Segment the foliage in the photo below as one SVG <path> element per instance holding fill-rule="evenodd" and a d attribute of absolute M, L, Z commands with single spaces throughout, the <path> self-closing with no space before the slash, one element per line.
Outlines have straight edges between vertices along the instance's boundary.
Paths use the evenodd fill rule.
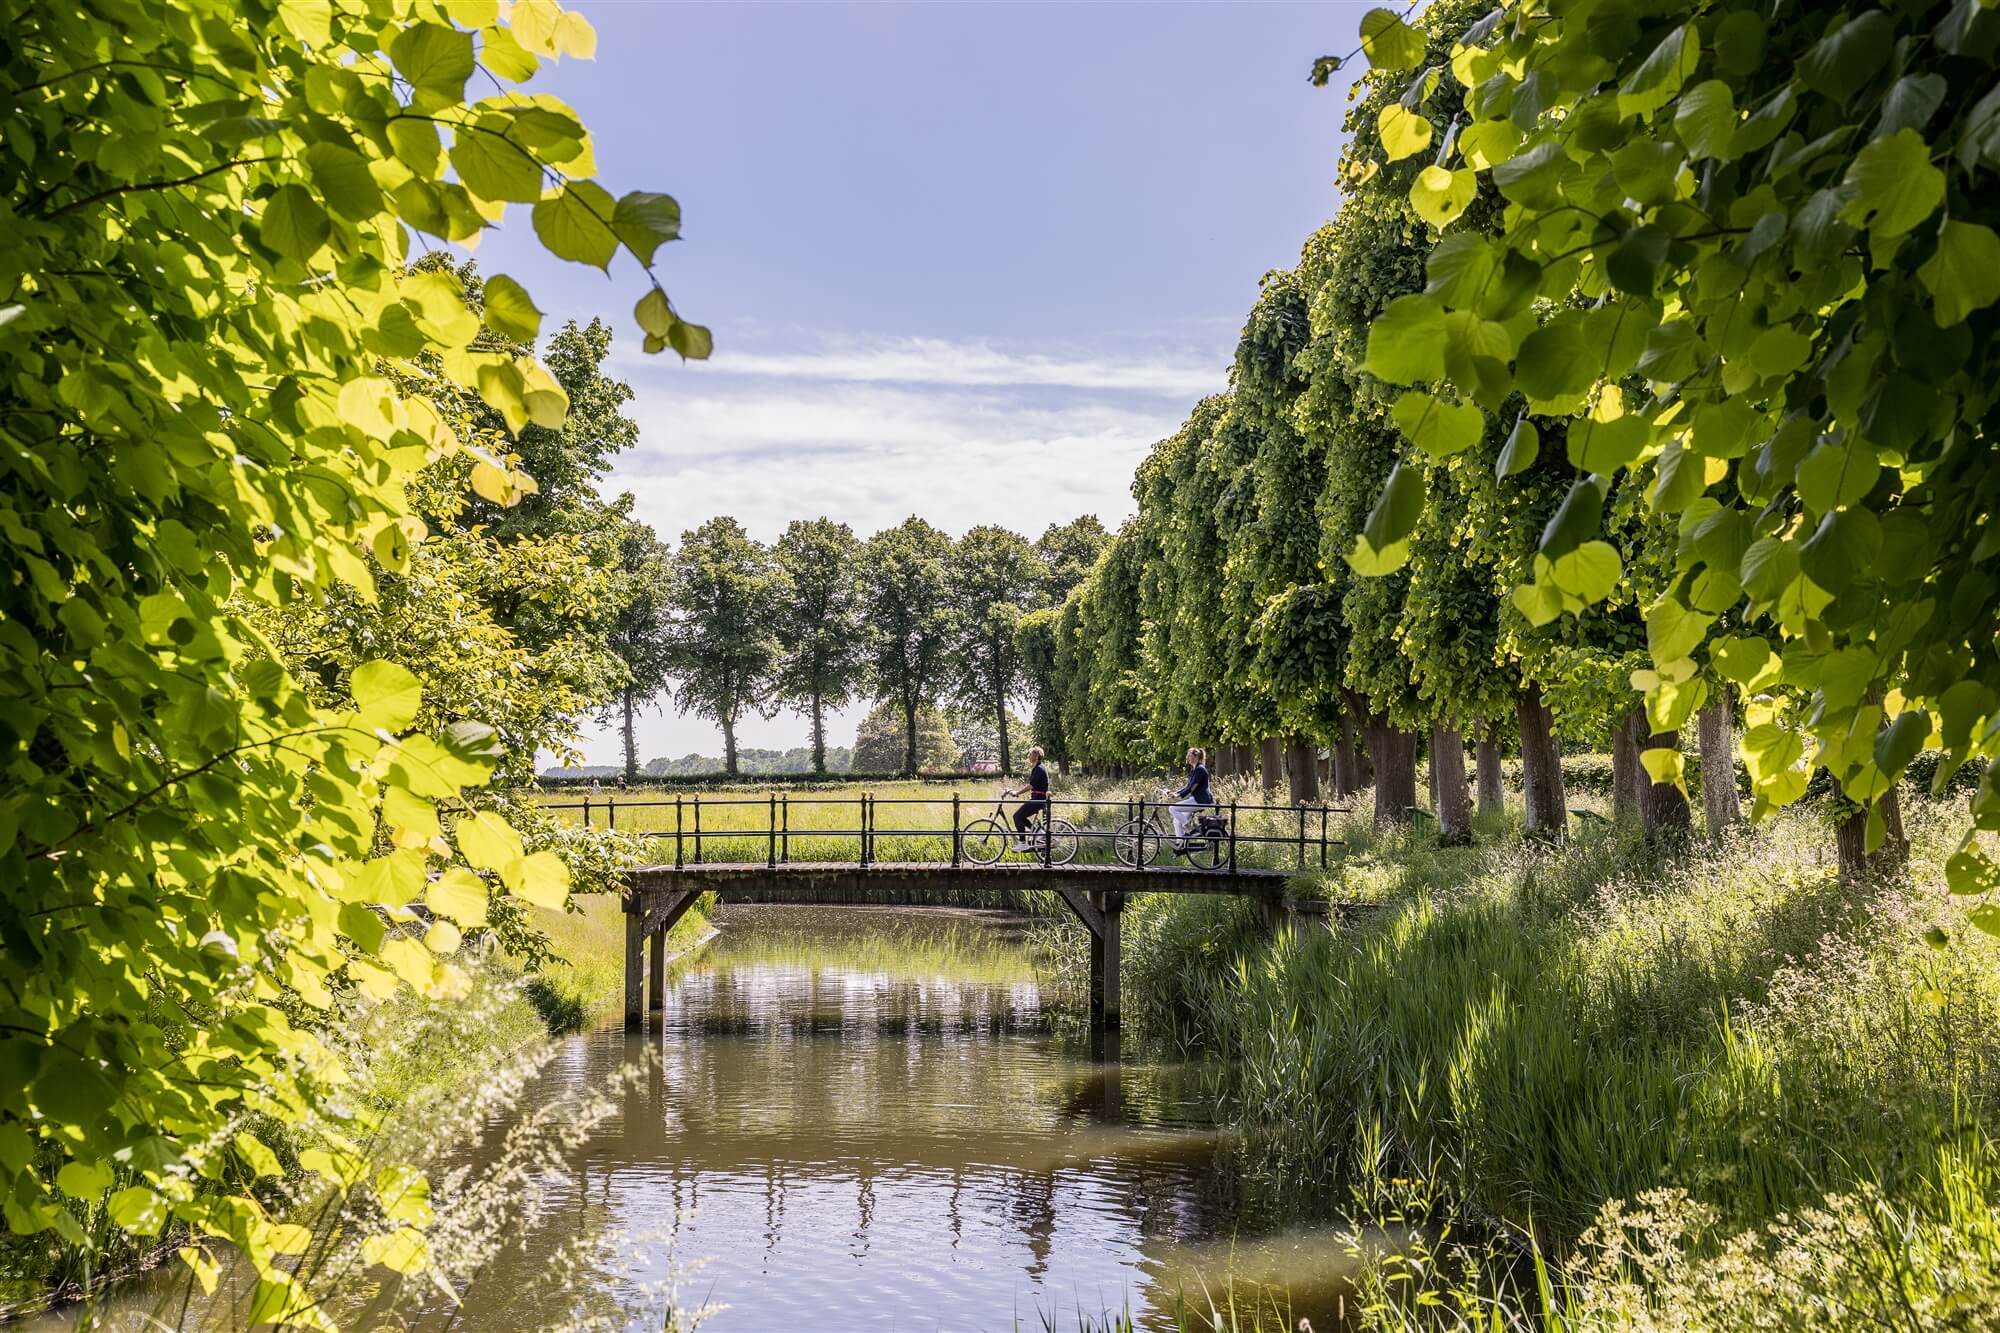
<path fill-rule="evenodd" d="M 747 710 L 768 710 L 782 650 L 773 627 L 787 590 L 768 550 L 750 538 L 737 521 L 724 515 L 684 533 L 674 557 L 668 595 L 667 666 L 676 679 L 675 700 L 680 710 L 714 718 L 724 731 L 726 773 L 734 776 L 739 770 L 734 727 Z"/>
<path fill-rule="evenodd" d="M 1429 13 L 1415 42 L 1376 58 L 1385 89 L 1437 54 L 1383 118 L 1383 171 L 1410 157 L 1437 117 L 1452 120 L 1435 162 L 1409 187 L 1415 208 L 1434 171 L 1505 201 L 1496 235 L 1449 232 L 1428 258 L 1425 286 L 1386 307 L 1370 331 L 1365 363 L 1385 380 L 1492 414 L 1522 394 L 1531 413 L 1561 421 L 1573 483 L 1512 600 L 1537 625 L 1604 601 L 1638 553 L 1605 534 L 1601 498 L 1619 475 L 1631 477 L 1670 529 L 1644 618 L 1649 668 L 1636 675 L 1654 732 L 1675 731 L 1707 696 L 1709 672 L 1749 695 L 1744 745 L 1759 813 L 1800 797 L 1817 766 L 1869 810 L 1868 844 L 1889 836 L 1877 799 L 1923 747 L 1942 748 L 1953 765 L 2000 748 L 1994 715 L 2000 671 L 1990 624 L 2000 592 L 1981 566 L 1991 551 L 1994 313 L 1996 110 L 1985 88 L 2000 50 L 2000 18 L 1974 0 L 1921 1 L 1892 8 L 1594 5 L 1587 22 L 1526 4 L 1478 20 Z M 1389 520 L 1353 548 L 1362 565 L 1392 567 L 1421 506 L 1397 503 Z M 1954 887 L 1983 893 L 2000 875 L 1969 840 L 1951 869 Z M 2000 787 L 1983 786 L 1974 801 L 1982 826 L 2000 819 Z M 1437 103 L 1452 83 L 1474 91 L 1458 109 Z M 1973 917 L 2000 930 L 2000 907 L 1984 903 Z"/>
<path fill-rule="evenodd" d="M 913 773 L 923 766 L 919 740 L 919 713 L 935 706 L 942 692 L 957 625 L 951 594 L 951 539 L 924 520 L 915 516 L 876 535 L 869 540 L 864 551 L 863 605 L 873 635 L 869 653 L 869 678 L 877 699 L 892 699 L 901 711 L 905 732 L 905 752 L 897 771 Z M 857 764 L 861 763 L 862 744 L 856 740 Z"/>
<path fill-rule="evenodd" d="M 412 230 L 468 243 L 517 201 L 553 254 L 603 267 L 623 248 L 647 267 L 678 228 L 678 206 L 661 194 L 611 195 L 593 181 L 590 138 L 557 99 L 508 91 L 545 59 L 590 52 L 589 26 L 545 0 L 516 3 L 503 24 L 491 4 L 330 6 L 198 0 L 159 10 L 112 1 L 87 7 L 33 7 L 13 15 L 0 67 L 14 110 L 0 155 L 8 293 L 0 311 L 0 519 L 16 573 L 0 591 L 0 871 L 10 888 L 0 908 L 0 1200 L 10 1229 L 88 1248 L 108 1226 L 151 1237 L 170 1225 L 234 1243 L 260 1275 L 250 1316 L 259 1322 L 329 1323 L 286 1267 L 301 1238 L 250 1194 L 270 1150 L 237 1129 L 252 1114 L 294 1123 L 321 1116 L 333 1132 L 301 1165 L 392 1223 L 359 1249 L 365 1262 L 412 1273 L 429 1267 L 420 1174 L 362 1178 L 349 1142 L 367 1135 L 372 1111 L 344 1095 L 341 1057 L 315 1030 L 337 994 L 456 993 L 467 983 L 449 955 L 494 902 L 563 900 L 561 861 L 525 850 L 501 818 L 461 806 L 506 751 L 491 729 L 468 719 L 420 730 L 420 714 L 449 708 L 394 662 L 365 661 L 340 681 L 300 681 L 257 630 L 258 616 L 307 608 L 338 584 L 364 605 L 380 592 L 371 561 L 400 576 L 427 534 L 407 492 L 419 471 L 463 450 L 474 492 L 499 504 L 531 493 L 532 478 L 395 384 L 431 365 L 490 405 L 510 431 L 561 427 L 568 395 L 533 357 L 475 344 L 482 324 L 450 272 L 406 269 Z M 656 284 L 637 309 L 651 349 L 706 355 L 708 332 L 680 320 Z M 518 282 L 487 279 L 486 318 L 527 341 L 540 323 Z M 420 935 L 405 905 L 422 895 L 440 916 Z M 425 876 L 454 847 L 468 864 Z M 186 1257 L 209 1275 L 206 1238 Z"/>
<path fill-rule="evenodd" d="M 955 771 L 961 750 L 944 715 L 934 707 L 921 707 L 917 719 L 917 758 L 914 771 L 908 768 L 907 721 L 897 700 L 885 700 L 870 710 L 858 725 L 849 771 L 865 774 L 886 774 L 928 770 Z"/>
<path fill-rule="evenodd" d="M 952 657 L 951 699 L 964 709 L 985 709 L 994 729 L 997 756 L 1002 771 L 1014 771 L 1009 724 L 1009 701 L 1018 694 L 1023 679 L 1015 634 L 1020 620 L 1050 577 L 1035 548 L 1018 535 L 998 526 L 981 526 L 970 529 L 953 549 L 950 576 L 952 615 L 957 634 Z"/>
<path fill-rule="evenodd" d="M 1034 543 L 1035 554 L 1040 563 L 1040 595 L 1037 601 L 1040 606 L 1058 606 L 1069 591 L 1083 581 L 1110 540 L 1110 535 L 1095 515 L 1085 514 L 1065 524 L 1051 524 Z"/>
<path fill-rule="evenodd" d="M 628 520 L 620 525 L 615 587 L 612 595 L 615 608 L 608 627 L 607 645 L 623 667 L 623 679 L 617 688 L 617 717 L 624 740 L 624 772 L 628 780 L 637 775 L 638 759 L 635 719 L 638 711 L 671 688 L 672 659 L 670 650 L 672 553 L 647 525 Z"/>
<path fill-rule="evenodd" d="M 812 771 L 827 772 L 824 711 L 844 707 L 862 680 L 867 633 L 861 618 L 860 545 L 849 526 L 822 519 L 792 521 L 777 542 L 774 558 L 786 584 L 778 614 L 778 635 L 783 651 L 776 681 L 778 702 L 789 707 L 806 710 L 812 721 Z"/>

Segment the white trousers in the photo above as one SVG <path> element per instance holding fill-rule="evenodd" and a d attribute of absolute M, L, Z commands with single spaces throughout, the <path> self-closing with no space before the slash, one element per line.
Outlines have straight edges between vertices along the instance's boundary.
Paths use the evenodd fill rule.
<path fill-rule="evenodd" d="M 1189 800 L 1182 800 L 1173 804 L 1170 808 L 1176 838 L 1185 839 L 1189 827 L 1201 813 L 1207 809 L 1205 805 Z"/>

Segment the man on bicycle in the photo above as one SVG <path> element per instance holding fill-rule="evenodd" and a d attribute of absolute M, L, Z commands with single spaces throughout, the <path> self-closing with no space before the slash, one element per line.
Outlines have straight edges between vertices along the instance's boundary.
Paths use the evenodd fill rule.
<path fill-rule="evenodd" d="M 1034 816 L 1039 813 L 1045 816 L 1049 808 L 1049 777 L 1043 761 L 1044 751 L 1040 746 L 1030 747 L 1027 756 L 1032 764 L 1025 789 L 1007 788 L 1000 794 L 1003 799 L 1025 792 L 1031 798 L 1016 809 L 1012 818 L 1018 835 L 1013 849 L 1018 852 L 1033 852 L 1039 850 L 1028 841 L 1028 827 Z"/>

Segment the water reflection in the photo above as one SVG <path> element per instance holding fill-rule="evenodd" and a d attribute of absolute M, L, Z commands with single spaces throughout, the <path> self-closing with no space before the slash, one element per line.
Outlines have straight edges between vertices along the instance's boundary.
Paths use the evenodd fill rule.
<path fill-rule="evenodd" d="M 534 1294 L 577 1237 L 610 1233 L 633 1240 L 594 1282 L 613 1304 L 668 1279 L 674 1262 L 706 1261 L 682 1297 L 726 1303 L 707 1329 L 989 1329 L 1077 1327 L 1078 1316 L 1130 1310 L 1141 1328 L 1172 1328 L 1177 1293 L 1219 1292 L 1228 1276 L 1289 1285 L 1296 1312 L 1329 1329 L 1343 1265 L 1331 1229 L 1290 1225 L 1282 1209 L 1242 1187 L 1200 1070 L 1156 1061 L 1053 1029 L 1017 922 L 1001 917 L 819 908 L 726 908 L 720 937 L 671 981 L 659 1030 L 640 1036 L 608 1031 L 573 1039 L 530 1091 L 523 1114 L 578 1087 L 616 1087 L 620 1070 L 642 1061 L 645 1075 L 624 1082 L 615 1114 L 586 1139 L 541 1206 L 455 1313 L 439 1307 L 435 1326 L 474 1331 L 565 1326 L 574 1306 Z M 637 1300 L 630 1328 L 660 1328 L 658 1308 Z"/>

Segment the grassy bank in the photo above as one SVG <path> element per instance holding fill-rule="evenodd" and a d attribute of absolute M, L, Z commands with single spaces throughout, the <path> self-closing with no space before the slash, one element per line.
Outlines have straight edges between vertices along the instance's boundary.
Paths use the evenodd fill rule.
<path fill-rule="evenodd" d="M 1748 1327 L 1811 1315 L 1805 1326 L 1984 1326 L 2000 1288 L 1993 1135 L 2000 1112 L 2000 943 L 1966 927 L 1942 886 L 1941 864 L 1964 828 L 1962 813 L 1916 801 L 1907 816 L 1915 845 L 1908 873 L 1882 884 L 1844 885 L 1834 876 L 1829 832 L 1812 810 L 1798 810 L 1678 860 L 1658 861 L 1627 830 L 1601 827 L 1560 848 L 1537 847 L 1496 829 L 1473 848 L 1440 848 L 1400 834 L 1354 830 L 1354 853 L 1323 886 L 1391 904 L 1378 921 L 1337 933 L 1314 928 L 1268 949 L 1241 907 L 1213 900 L 1141 900 L 1127 910 L 1127 992 L 1152 1026 L 1233 1058 L 1232 1105 L 1270 1170 L 1337 1189 L 1368 1216 L 1418 1218 L 1481 1237 L 1478 1247 L 1448 1243 L 1378 1268 L 1377 1319 L 1426 1326 L 1486 1325 L 1498 1302 L 1514 1314 L 1544 1306 L 1520 1257 L 1532 1248 L 1553 1262 L 1549 1300 L 1592 1327 Z M 1845 1236 L 1851 1255 L 1794 1269 Z M 1942 948 L 1924 941 L 1932 925 L 1950 932 Z"/>

